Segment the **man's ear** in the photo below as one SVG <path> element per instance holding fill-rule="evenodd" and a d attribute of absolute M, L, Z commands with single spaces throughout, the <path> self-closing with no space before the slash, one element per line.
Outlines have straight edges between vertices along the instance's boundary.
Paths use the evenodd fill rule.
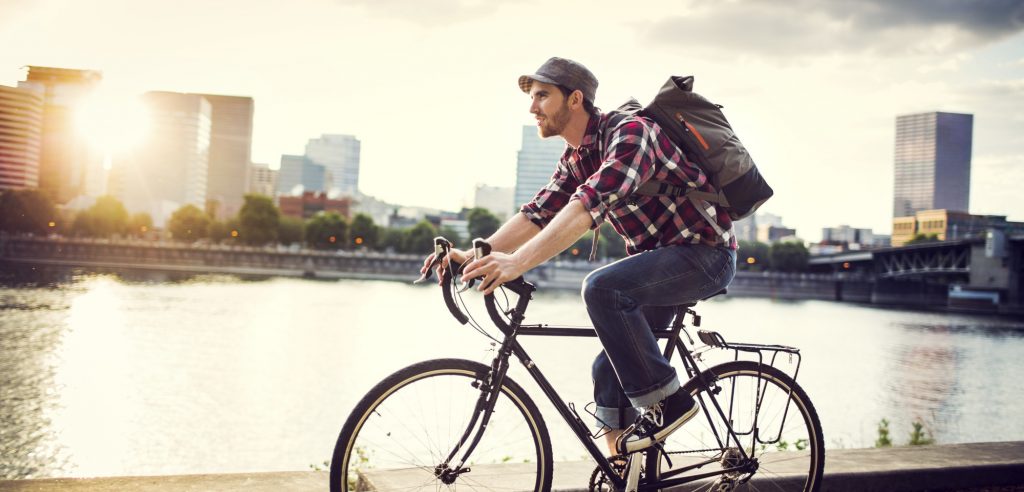
<path fill-rule="evenodd" d="M 579 90 L 574 90 L 570 95 L 569 102 L 571 107 L 582 106 L 583 102 L 583 93 Z"/>

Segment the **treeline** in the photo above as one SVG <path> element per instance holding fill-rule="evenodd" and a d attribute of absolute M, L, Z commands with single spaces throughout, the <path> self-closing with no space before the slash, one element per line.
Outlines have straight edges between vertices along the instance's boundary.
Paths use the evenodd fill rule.
<path fill-rule="evenodd" d="M 357 214 L 349 219 L 335 212 L 322 212 L 305 220 L 282 215 L 271 198 L 260 195 L 246 195 L 241 209 L 236 216 L 223 221 L 214 220 L 208 213 L 193 205 L 186 205 L 173 212 L 164 231 L 173 239 L 186 242 L 201 241 L 216 244 L 241 244 L 257 246 L 274 244 L 295 245 L 326 250 L 363 250 L 424 254 L 433 249 L 433 238 L 439 235 L 458 242 L 459 247 L 468 248 L 471 238 L 489 236 L 501 226 L 499 219 L 486 209 L 474 208 L 465 213 L 468 226 L 468 238 L 451 228 L 439 228 L 426 219 L 408 228 L 388 228 L 377 225 L 369 215 Z M 61 217 L 53 203 L 38 190 L 10 190 L 0 193 L 0 231 L 12 233 L 53 234 L 82 237 L 155 237 L 152 218 L 146 213 L 130 214 L 119 200 L 111 196 L 99 197 L 92 206 L 69 217 Z M 741 241 L 738 259 L 739 270 L 801 272 L 807 270 L 808 250 L 800 243 L 766 243 Z M 621 237 L 607 223 L 599 229 L 597 258 L 614 259 L 625 256 L 625 246 Z M 593 242 L 593 231 L 586 234 L 560 255 L 561 259 L 585 259 L 589 257 Z"/>
<path fill-rule="evenodd" d="M 259 195 L 246 195 L 238 215 L 223 221 L 214 220 L 207 212 L 193 205 L 185 205 L 173 212 L 163 232 L 174 240 L 186 242 L 204 242 L 214 244 L 275 245 L 296 245 L 327 250 L 350 250 L 359 249 L 408 253 L 427 253 L 433 249 L 433 238 L 442 235 L 467 247 L 468 240 L 453 229 L 445 228 L 440 229 L 429 221 L 423 220 L 411 227 L 401 229 L 381 227 L 368 215 L 358 214 L 349 219 L 335 212 L 321 212 L 306 220 L 283 215 L 270 197 Z M 91 207 L 64 217 L 46 196 L 37 190 L 10 190 L 0 193 L 0 231 L 41 235 L 53 234 L 71 237 L 111 238 L 116 237 L 160 237 L 160 232 L 154 230 L 152 217 L 144 213 L 130 214 L 119 200 L 111 196 L 99 197 Z M 500 226 L 499 219 L 485 209 L 477 208 L 467 212 L 469 237 L 488 237 Z"/>

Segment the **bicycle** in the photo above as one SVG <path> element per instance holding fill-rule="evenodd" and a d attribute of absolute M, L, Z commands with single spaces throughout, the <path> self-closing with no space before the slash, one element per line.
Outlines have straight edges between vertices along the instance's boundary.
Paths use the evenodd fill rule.
<path fill-rule="evenodd" d="M 700 348 L 691 338 L 684 321 L 688 315 L 697 329 L 702 321 L 691 303 L 677 306 L 675 319 L 667 331 L 655 331 L 655 337 L 666 340 L 664 357 L 680 359 L 689 379 L 683 386 L 700 403 L 701 413 L 656 446 L 626 456 L 607 458 L 594 441 L 603 434 L 592 434 L 572 403 L 565 403 L 517 339 L 522 336 L 596 337 L 593 328 L 524 324 L 525 313 L 536 287 L 521 277 L 502 286 L 506 303 L 500 308 L 495 294 L 484 296 L 487 313 L 503 337 L 492 337 L 464 311 L 465 303 L 454 284 L 459 265 L 452 260 L 441 281 L 443 298 L 451 314 L 462 324 L 468 324 L 500 344 L 490 365 L 463 359 L 436 359 L 413 364 L 380 381 L 358 402 L 339 434 L 330 468 L 331 491 L 447 489 L 549 491 L 552 487 L 553 467 L 552 448 L 547 426 L 532 398 L 507 375 L 510 357 L 517 357 L 597 465 L 589 480 L 588 490 L 656 491 L 661 490 L 820 490 L 825 454 L 821 425 L 810 399 L 795 381 L 800 365 L 800 350 L 786 346 L 727 342 L 715 331 L 699 330 Z M 703 354 L 712 350 L 733 350 L 733 360 L 702 369 Z M 435 266 L 447 254 L 452 244 L 440 237 L 435 239 Z M 792 376 L 775 366 L 780 353 L 797 360 Z M 490 253 L 489 244 L 475 239 L 473 253 L 480 257 Z M 741 354 L 751 354 L 756 360 L 740 359 Z M 518 296 L 513 305 L 508 292 Z M 431 267 L 420 280 L 430 277 Z"/>

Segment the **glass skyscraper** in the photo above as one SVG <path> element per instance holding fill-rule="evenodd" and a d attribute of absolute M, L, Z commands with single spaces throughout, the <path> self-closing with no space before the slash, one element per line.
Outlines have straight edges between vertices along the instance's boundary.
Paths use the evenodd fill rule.
<path fill-rule="evenodd" d="M 305 157 L 314 163 L 322 166 L 330 173 L 330 179 L 326 186 L 326 191 L 337 194 L 354 195 L 358 191 L 361 143 L 354 135 L 323 134 L 320 138 L 310 139 L 306 146 Z"/>
<path fill-rule="evenodd" d="M 898 116 L 896 122 L 894 197 L 893 217 L 914 216 L 917 211 L 939 209 L 967 212 L 969 204 L 970 174 L 972 143 L 973 115 L 941 112 L 926 113 Z"/>
<path fill-rule="evenodd" d="M 527 125 L 522 127 L 522 140 L 521 149 L 518 153 L 514 204 L 516 211 L 522 205 L 530 201 L 542 187 L 548 184 L 556 169 L 558 161 L 565 149 L 565 141 L 559 137 L 541 139 L 537 132 L 537 126 Z"/>

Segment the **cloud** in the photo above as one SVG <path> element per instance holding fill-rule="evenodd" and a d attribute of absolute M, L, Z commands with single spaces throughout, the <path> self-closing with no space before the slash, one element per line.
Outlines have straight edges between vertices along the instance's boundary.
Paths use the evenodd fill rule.
<path fill-rule="evenodd" d="M 979 91 L 984 95 L 1000 99 L 1006 101 L 1020 101 L 1024 100 L 1024 79 L 1018 79 L 1016 80 L 991 80 L 980 82 L 978 86 Z"/>
<path fill-rule="evenodd" d="M 14 22 L 37 7 L 31 0 L 0 0 L 0 25 Z"/>
<path fill-rule="evenodd" d="M 339 4 L 346 6 L 356 6 L 364 8 L 369 12 L 376 15 L 392 19 L 400 19 L 427 27 L 460 23 L 490 16 L 497 12 L 503 3 L 483 0 L 339 0 Z"/>
<path fill-rule="evenodd" d="M 735 53 L 777 56 L 823 55 L 845 53 L 884 55 L 954 54 L 1016 35 L 1024 31 L 1024 0 L 835 0 L 823 2 L 816 0 L 792 0 L 785 2 L 766 0 L 742 0 L 730 1 L 694 0 L 685 14 L 636 27 L 651 41 L 711 50 L 725 49 Z"/>

